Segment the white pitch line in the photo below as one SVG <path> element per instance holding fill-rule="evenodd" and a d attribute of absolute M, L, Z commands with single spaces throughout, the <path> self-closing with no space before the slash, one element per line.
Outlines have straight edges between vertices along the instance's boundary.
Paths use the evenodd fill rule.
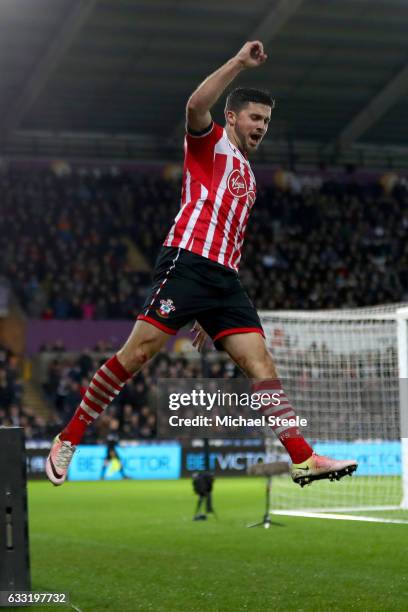
<path fill-rule="evenodd" d="M 272 511 L 273 515 L 292 516 L 310 518 L 319 518 L 337 520 L 383 523 L 400 524 L 408 524 L 408 520 L 398 519 L 391 519 L 371 517 L 365 516 L 337 514 L 331 513 L 306 512 L 296 511 Z"/>
<path fill-rule="evenodd" d="M 342 514 L 348 512 L 388 511 L 403 510 L 402 505 L 392 505 L 355 506 L 321 507 L 305 507 L 300 511 L 307 513 L 338 513 Z M 270 511 L 273 512 L 280 512 L 280 509 Z M 286 512 L 299 512 L 294 510 L 289 510 Z M 283 513 L 286 510 L 281 509 Z"/>
<path fill-rule="evenodd" d="M 82 610 L 78 607 L 72 604 L 69 605 L 77 612 L 82 612 Z"/>

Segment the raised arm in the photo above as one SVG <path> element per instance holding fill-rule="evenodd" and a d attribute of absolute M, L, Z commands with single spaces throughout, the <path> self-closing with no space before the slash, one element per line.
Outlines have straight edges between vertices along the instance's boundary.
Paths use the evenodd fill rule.
<path fill-rule="evenodd" d="M 263 44 L 259 41 L 252 41 L 245 44 L 237 54 L 204 80 L 197 88 L 190 97 L 187 103 L 186 112 L 187 127 L 194 131 L 202 131 L 210 125 L 212 120 L 210 110 L 217 101 L 227 87 L 243 69 L 254 68 L 259 66 L 265 62 L 267 58 L 263 48 Z"/>

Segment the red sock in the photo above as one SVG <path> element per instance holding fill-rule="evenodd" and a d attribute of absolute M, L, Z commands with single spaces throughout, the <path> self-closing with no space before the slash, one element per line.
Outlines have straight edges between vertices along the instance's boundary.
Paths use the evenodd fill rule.
<path fill-rule="evenodd" d="M 86 391 L 80 404 L 71 420 L 60 434 L 60 439 L 69 441 L 74 445 L 78 445 L 83 436 L 88 425 L 92 424 L 97 417 L 108 407 L 113 400 L 120 392 L 126 382 L 131 376 L 120 363 L 116 355 L 103 364 L 95 374 L 91 381 L 89 386 Z"/>
<path fill-rule="evenodd" d="M 260 394 L 263 393 L 271 395 L 275 394 L 279 394 L 279 405 L 274 405 L 271 399 L 271 404 L 263 406 L 259 409 L 264 415 L 278 417 L 286 419 L 295 418 L 296 414 L 285 393 L 279 379 L 271 379 L 255 382 L 252 386 L 252 392 Z M 287 451 L 293 463 L 297 464 L 302 462 L 309 458 L 312 454 L 313 450 L 300 433 L 298 426 L 278 426 L 276 425 L 271 427 Z"/>

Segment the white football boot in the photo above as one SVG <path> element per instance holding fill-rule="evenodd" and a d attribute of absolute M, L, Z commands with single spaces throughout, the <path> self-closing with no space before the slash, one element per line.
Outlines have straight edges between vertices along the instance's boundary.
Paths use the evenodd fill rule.
<path fill-rule="evenodd" d="M 358 464 L 356 460 L 338 460 L 323 456 L 313 453 L 311 457 L 302 463 L 292 465 L 291 474 L 293 481 L 302 487 L 307 484 L 311 484 L 314 480 L 329 479 L 330 481 L 339 480 L 346 475 L 350 475 L 357 470 Z"/>
<path fill-rule="evenodd" d="M 70 441 L 61 441 L 58 434 L 54 440 L 49 454 L 46 461 L 45 471 L 50 481 L 56 486 L 62 485 L 65 481 L 70 463 L 76 448 Z"/>

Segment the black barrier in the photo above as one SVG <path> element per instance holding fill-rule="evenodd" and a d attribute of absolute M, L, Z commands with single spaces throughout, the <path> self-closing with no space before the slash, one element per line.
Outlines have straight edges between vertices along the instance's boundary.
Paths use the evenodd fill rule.
<path fill-rule="evenodd" d="M 30 583 L 27 502 L 26 477 L 26 461 L 23 429 L 18 427 L 0 428 L 0 590 L 30 590 Z"/>

